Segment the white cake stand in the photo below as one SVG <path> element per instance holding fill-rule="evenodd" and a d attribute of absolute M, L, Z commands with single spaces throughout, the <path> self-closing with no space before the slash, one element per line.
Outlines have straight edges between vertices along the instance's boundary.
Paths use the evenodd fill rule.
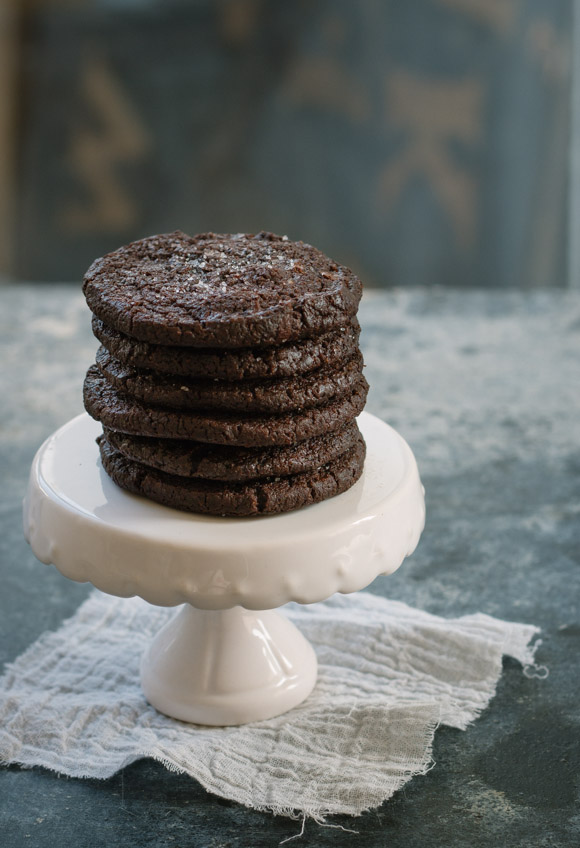
<path fill-rule="evenodd" d="M 378 574 L 391 574 L 416 547 L 424 524 L 424 495 L 415 461 L 409 446 L 391 427 L 365 412 L 358 419 L 368 447 L 364 475 L 349 491 L 327 501 L 282 515 L 240 519 L 194 515 L 164 507 L 119 489 L 102 469 L 95 440 L 102 427 L 84 414 L 59 429 L 41 446 L 33 462 L 24 508 L 25 535 L 37 557 L 77 582 L 89 582 L 106 593 L 123 597 L 138 595 L 150 603 L 163 606 L 184 605 L 177 615 L 158 633 L 142 659 L 141 680 L 146 699 L 161 712 L 181 720 L 208 725 L 233 725 L 274 717 L 303 702 L 315 685 L 317 666 L 314 650 L 298 630 L 274 609 L 290 601 L 306 604 L 325 599 L 336 592 L 351 593 L 366 587 Z"/>

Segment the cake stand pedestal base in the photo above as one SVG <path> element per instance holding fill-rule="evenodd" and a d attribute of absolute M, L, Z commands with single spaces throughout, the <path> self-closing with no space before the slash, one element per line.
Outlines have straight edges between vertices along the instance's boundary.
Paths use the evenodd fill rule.
<path fill-rule="evenodd" d="M 141 683 L 146 698 L 158 711 L 183 721 L 213 726 L 235 725 L 271 718 L 297 706 L 309 695 L 315 684 L 317 673 L 317 661 L 312 647 L 293 624 L 275 611 L 250 611 L 238 606 L 225 610 L 201 610 L 185 604 L 174 618 L 165 625 L 153 640 L 143 657 L 141 668 Z"/>

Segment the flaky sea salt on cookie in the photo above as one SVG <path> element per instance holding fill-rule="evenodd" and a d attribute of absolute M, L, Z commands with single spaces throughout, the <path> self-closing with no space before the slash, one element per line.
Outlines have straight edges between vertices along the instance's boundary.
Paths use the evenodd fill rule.
<path fill-rule="evenodd" d="M 108 326 L 135 339 L 158 344 L 226 348 L 279 345 L 289 341 L 315 337 L 347 323 L 356 312 L 362 291 L 360 280 L 352 271 L 330 259 L 314 247 L 269 233 L 224 235 L 210 233 L 191 236 L 179 232 L 154 236 L 129 244 L 95 261 L 85 276 L 83 290 L 91 311 Z"/>

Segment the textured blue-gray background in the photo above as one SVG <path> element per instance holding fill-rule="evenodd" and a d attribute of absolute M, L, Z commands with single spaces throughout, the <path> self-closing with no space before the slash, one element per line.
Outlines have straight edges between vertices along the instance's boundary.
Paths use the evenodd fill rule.
<path fill-rule="evenodd" d="M 14 236 L 5 251 L 4 271 L 28 280 L 78 280 L 94 257 L 134 238 L 176 228 L 191 232 L 272 230 L 313 243 L 356 270 L 368 286 L 443 285 L 528 288 L 568 285 L 570 111 L 572 99 L 572 0 L 278 0 L 77 0 L 54 0 L 41 4 L 22 4 L 17 84 L 14 203 L 0 203 L 0 236 L 9 228 Z"/>

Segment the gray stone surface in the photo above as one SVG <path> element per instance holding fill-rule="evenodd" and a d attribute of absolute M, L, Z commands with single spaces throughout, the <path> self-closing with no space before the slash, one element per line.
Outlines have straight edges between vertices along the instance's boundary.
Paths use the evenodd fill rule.
<path fill-rule="evenodd" d="M 506 662 L 496 698 L 466 733 L 443 728 L 436 733 L 435 768 L 378 809 L 355 820 L 340 818 L 335 823 L 358 830 L 357 835 L 308 823 L 299 845 L 431 846 L 528 848 L 532 846 L 576 846 L 580 839 L 580 725 L 578 706 L 580 623 L 580 297 L 562 292 L 524 294 L 435 290 L 367 294 L 362 305 L 363 342 L 371 391 L 367 408 L 394 424 L 414 448 L 427 490 L 428 522 L 417 553 L 391 578 L 379 578 L 370 589 L 445 616 L 481 611 L 508 619 L 535 623 L 543 629 L 538 659 L 550 672 L 546 680 L 526 678 L 515 662 Z M 0 664 L 13 659 L 44 631 L 71 614 L 89 591 L 37 562 L 21 537 L 20 503 L 34 450 L 51 431 L 81 410 L 81 380 L 97 346 L 90 334 L 89 315 L 78 291 L 68 287 L 0 287 L 0 460 L 3 485 L 0 490 Z M 153 761 L 140 761 L 108 781 L 64 779 L 43 770 L 0 769 L 0 842 L 8 846 L 195 846 L 199 848 L 271 847 L 300 830 L 300 823 L 256 813 L 208 795 L 189 778 L 168 772 Z"/>

